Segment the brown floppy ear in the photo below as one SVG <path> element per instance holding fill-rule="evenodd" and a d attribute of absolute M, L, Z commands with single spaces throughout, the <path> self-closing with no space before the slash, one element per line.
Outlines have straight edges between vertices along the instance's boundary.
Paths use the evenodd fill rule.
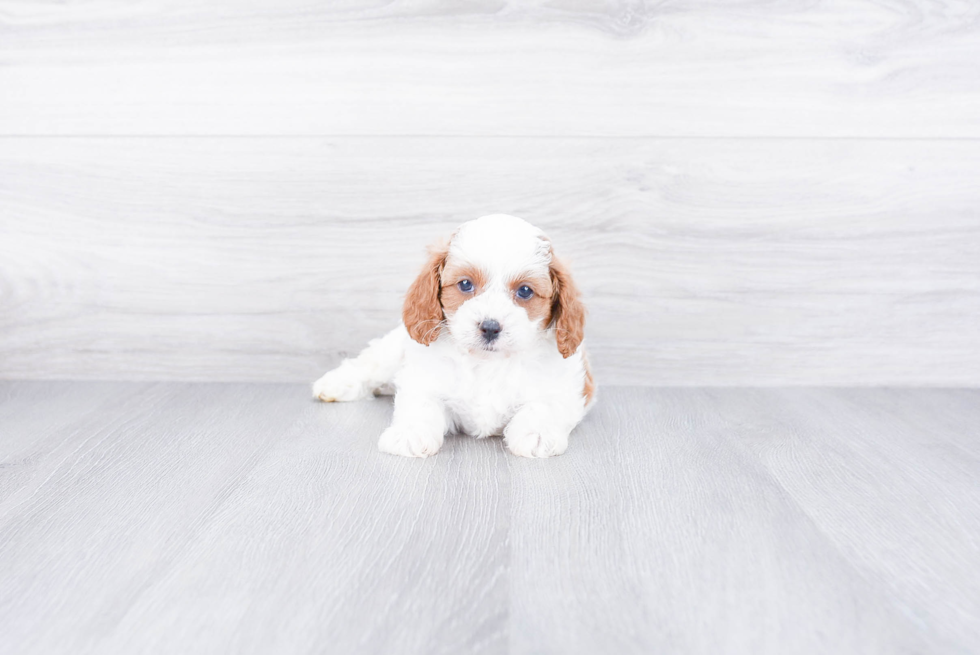
<path fill-rule="evenodd" d="M 411 338 L 423 345 L 429 346 L 439 335 L 444 316 L 440 298 L 441 294 L 441 275 L 448 253 L 448 244 L 439 244 L 429 248 L 429 258 L 419 275 L 409 288 L 403 306 L 403 322 Z"/>
<path fill-rule="evenodd" d="M 556 336 L 558 349 L 565 359 L 576 352 L 584 337 L 585 308 L 580 299 L 580 294 L 571 277 L 569 270 L 562 261 L 553 256 L 550 268 L 550 273 L 554 289 L 552 312 L 552 324 L 556 329 Z"/>

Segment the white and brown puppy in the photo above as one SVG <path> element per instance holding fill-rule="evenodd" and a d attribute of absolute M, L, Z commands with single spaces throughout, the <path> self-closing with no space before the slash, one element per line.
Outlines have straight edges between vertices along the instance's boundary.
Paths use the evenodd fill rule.
<path fill-rule="evenodd" d="M 436 454 L 448 432 L 462 432 L 479 438 L 503 434 L 506 445 L 516 456 L 537 457 L 560 455 L 567 449 L 569 433 L 579 423 L 595 398 L 595 386 L 583 348 L 584 308 L 567 269 L 554 257 L 550 241 L 539 229 L 516 217 L 492 214 L 463 224 L 447 244 L 432 248 L 428 262 L 405 296 L 403 324 L 319 379 L 313 386 L 314 397 L 327 402 L 358 400 L 395 387 L 393 423 L 380 436 L 379 449 L 392 454 L 421 457 Z"/>

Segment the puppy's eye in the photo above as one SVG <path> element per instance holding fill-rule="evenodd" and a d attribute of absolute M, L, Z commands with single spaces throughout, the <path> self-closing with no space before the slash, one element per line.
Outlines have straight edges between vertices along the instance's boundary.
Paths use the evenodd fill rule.
<path fill-rule="evenodd" d="M 467 279 L 463 279 L 457 283 L 457 287 L 464 293 L 469 293 L 474 290 L 474 286 L 472 282 Z"/>
<path fill-rule="evenodd" d="M 530 287 L 526 285 L 523 285 L 517 289 L 516 293 L 519 298 L 526 300 L 530 298 L 534 293 Z"/>

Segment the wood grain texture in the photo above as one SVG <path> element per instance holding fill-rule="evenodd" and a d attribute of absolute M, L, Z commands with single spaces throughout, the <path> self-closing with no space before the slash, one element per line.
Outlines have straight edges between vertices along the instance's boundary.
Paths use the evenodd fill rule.
<path fill-rule="evenodd" d="M 558 253 L 570 260 L 589 307 L 588 342 L 600 383 L 699 385 L 980 385 L 980 153 L 974 141 L 876 140 L 365 138 L 158 139 L 5 139 L 0 150 L 0 378 L 33 378 L 309 381 L 397 323 L 402 295 L 422 260 L 424 247 L 465 220 L 497 210 L 523 216 L 551 233 Z"/>
<path fill-rule="evenodd" d="M 607 388 L 561 458 L 537 461 L 512 458 L 497 439 L 448 438 L 443 451 L 428 460 L 401 459 L 376 452 L 375 438 L 390 418 L 390 399 L 327 406 L 309 400 L 304 385 L 67 383 L 3 382 L 0 386 L 0 488 L 12 492 L 0 500 L 0 651 L 14 653 L 373 653 L 767 653 L 970 652 L 980 640 L 980 576 L 976 538 L 980 531 L 980 394 L 975 390 L 657 389 Z"/>
<path fill-rule="evenodd" d="M 774 3 L 757 1 L 676 3 L 591 0 L 564 2 L 450 1 L 312 3 L 302 0 L 249 2 L 170 0 L 39 3 L 28 0 L 0 1 L 0 133 L 9 135 L 290 134 L 693 136 L 844 136 L 980 137 L 980 6 L 957 0 L 848 0 Z"/>

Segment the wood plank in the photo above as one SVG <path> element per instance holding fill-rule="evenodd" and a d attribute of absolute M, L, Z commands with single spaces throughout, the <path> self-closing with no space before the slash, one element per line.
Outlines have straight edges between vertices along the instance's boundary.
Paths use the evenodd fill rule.
<path fill-rule="evenodd" d="M 377 437 L 390 420 L 390 399 L 345 406 L 317 404 L 307 400 L 306 388 L 291 386 L 275 394 L 304 409 L 301 424 L 279 436 L 267 458 L 246 477 L 180 555 L 165 576 L 133 602 L 125 616 L 98 646 L 103 651 L 125 653 L 149 649 L 177 653 L 314 653 L 326 650 L 348 653 L 502 653 L 506 647 L 509 492 L 504 449 L 500 440 L 477 442 L 449 438 L 439 456 L 424 462 L 382 454 L 376 449 Z"/>
<path fill-rule="evenodd" d="M 238 652 L 317 652 L 328 646 L 341 652 L 501 652 L 504 634 L 507 503 L 506 455 L 499 440 L 470 443 L 464 458 L 454 454 L 461 440 L 449 439 L 441 456 L 424 463 L 378 453 L 375 440 L 391 417 L 390 399 L 347 405 L 327 405 L 311 400 L 305 386 L 233 385 L 155 385 L 120 412 L 73 426 L 88 440 L 22 502 L 0 508 L 0 621 L 5 647 L 17 653 Z M 46 409 L 58 411 L 58 396 Z"/>
<path fill-rule="evenodd" d="M 200 134 L 445 135 L 980 137 L 980 9 L 968 2 L 867 1 L 774 4 L 763 2 L 672 4 L 588 1 L 556 3 L 492 2 L 311 3 L 300 0 L 241 3 L 150 0 L 144 2 L 40 3 L 0 1 L 3 37 L 0 43 L 0 133 L 10 135 Z"/>
<path fill-rule="evenodd" d="M 439 455 L 422 461 L 379 454 L 374 441 L 391 416 L 391 399 L 328 405 L 309 400 L 305 385 L 6 383 L 1 384 L 0 489 L 18 471 L 58 459 L 14 502 L 0 502 L 0 628 L 5 649 L 22 654 L 277 652 L 493 653 L 594 652 L 780 653 L 961 652 L 978 643 L 979 584 L 974 536 L 980 532 L 980 433 L 974 428 L 980 392 L 964 390 L 661 389 L 607 388 L 561 458 L 533 461 L 511 457 L 498 439 L 449 438 Z M 97 412 L 77 414 L 81 397 L 90 398 Z M 25 443 L 43 444 L 22 459 Z"/>
<path fill-rule="evenodd" d="M 896 603 L 890 588 L 863 569 L 864 562 L 840 552 L 741 442 L 800 428 L 774 422 L 772 405 L 783 395 L 767 389 L 747 399 L 744 390 L 615 389 L 608 391 L 561 458 L 545 462 L 509 460 L 514 494 L 511 530 L 511 589 L 513 630 L 523 638 L 515 652 L 616 653 L 815 653 L 924 652 L 931 650 L 925 631 L 908 618 L 930 599 L 906 606 Z M 848 412 L 836 411 L 832 422 L 815 439 L 848 435 Z M 905 507 L 885 502 L 886 509 L 900 515 Z M 958 534 L 944 533 L 936 538 L 946 544 Z M 870 485 L 888 485 L 888 478 L 879 476 Z M 934 596 L 953 596 L 939 586 Z M 726 410 L 741 402 L 737 415 Z M 809 392 L 791 392 L 805 401 Z"/>
<path fill-rule="evenodd" d="M 0 515 L 34 495 L 47 479 L 67 461 L 77 456 L 77 452 L 92 435 L 76 427 L 96 418 L 102 421 L 114 416 L 126 402 L 132 402 L 132 397 L 143 393 L 150 385 L 143 383 L 100 383 L 84 382 L 65 384 L 20 381 L 16 382 L 0 382 L 0 440 L 2 447 L 0 458 Z M 57 406 L 56 413 L 47 409 L 45 405 Z"/>
<path fill-rule="evenodd" d="M 977 420 L 980 392 L 865 390 L 836 389 L 777 393 L 745 391 L 717 395 L 712 402 L 736 426 L 732 437 L 762 460 L 766 469 L 827 539 L 892 597 L 905 615 L 914 616 L 929 640 L 953 652 L 958 644 L 980 644 L 980 572 L 975 564 L 980 556 L 980 426 Z M 762 403 L 767 406 L 774 430 L 758 430 L 758 412 L 745 409 Z M 945 405 L 943 413 L 935 410 L 933 400 Z"/>
<path fill-rule="evenodd" d="M 424 246 L 467 219 L 498 210 L 523 216 L 550 232 L 559 252 L 571 261 L 590 308 L 588 342 L 600 383 L 740 385 L 823 384 L 980 385 L 980 225 L 980 152 L 971 141 L 504 139 L 350 138 L 336 139 L 26 139 L 0 140 L 0 378 L 309 381 L 398 322 L 402 294 L 420 265 Z"/>
<path fill-rule="evenodd" d="M 4 561 L 0 597 L 5 647 L 14 652 L 86 652 L 125 615 L 134 599 L 166 572 L 169 564 L 223 502 L 245 472 L 255 465 L 268 445 L 266 427 L 278 422 L 283 402 L 268 397 L 260 387 L 203 386 L 194 388 L 154 385 L 108 412 L 104 408 L 62 431 L 64 441 L 77 441 L 76 447 L 18 463 L 19 468 L 44 465 L 44 475 L 34 475 L 30 485 L 0 506 L 0 560 Z M 36 408 L 57 417 L 60 402 L 55 401 Z M 110 391 L 127 385 L 105 385 Z M 218 424 L 226 426 L 227 432 L 214 429 Z"/>

